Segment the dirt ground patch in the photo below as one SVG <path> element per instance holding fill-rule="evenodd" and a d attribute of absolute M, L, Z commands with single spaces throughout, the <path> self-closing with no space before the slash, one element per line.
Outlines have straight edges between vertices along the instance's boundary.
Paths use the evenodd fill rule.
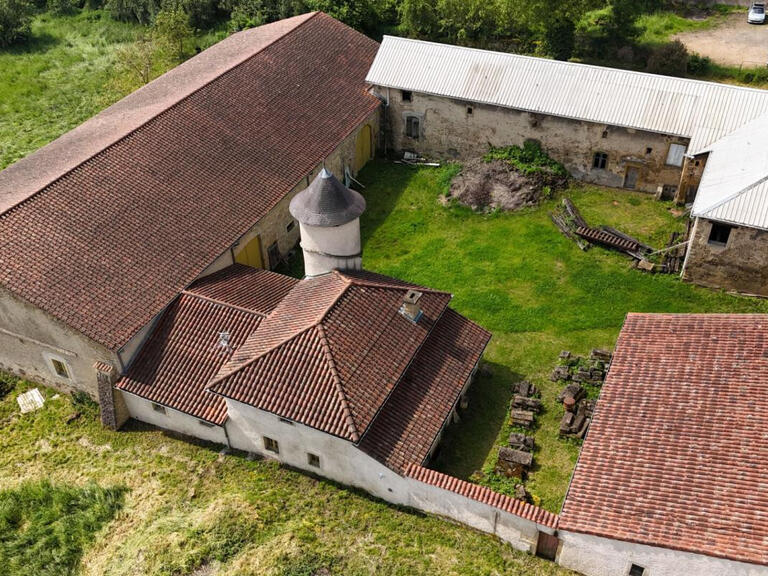
<path fill-rule="evenodd" d="M 553 174 L 545 170 L 528 175 L 515 170 L 509 163 L 502 160 L 485 161 L 484 159 L 475 159 L 464 164 L 461 171 L 453 180 L 447 199 L 453 199 L 475 210 L 497 209 L 507 211 L 517 210 L 523 207 L 536 205 L 543 198 L 549 197 L 553 190 L 566 186 L 567 178 Z"/>
<path fill-rule="evenodd" d="M 707 56 L 717 63 L 728 66 L 742 66 L 750 68 L 764 67 L 768 62 L 768 25 L 752 25 L 747 23 L 747 7 L 735 13 L 730 15 L 719 25 L 710 29 L 678 34 L 674 38 L 682 41 L 691 52 L 695 52 L 703 56 Z"/>

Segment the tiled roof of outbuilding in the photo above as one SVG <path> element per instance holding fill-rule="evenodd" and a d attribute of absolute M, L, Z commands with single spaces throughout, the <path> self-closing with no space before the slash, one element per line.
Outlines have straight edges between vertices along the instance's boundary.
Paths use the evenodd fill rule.
<path fill-rule="evenodd" d="M 764 565 L 768 564 L 768 491 L 766 485 L 768 454 L 768 315 L 679 315 L 629 314 L 620 335 L 612 363 L 561 514 L 560 529 Z"/>
<path fill-rule="evenodd" d="M 423 289 L 424 294 L 420 301 L 424 314 L 417 324 L 398 313 L 404 296 L 412 285 L 367 272 L 349 273 L 335 271 L 326 275 L 302 280 L 274 310 L 220 371 L 211 387 L 212 391 L 355 442 L 359 440 L 411 362 L 451 299 L 450 294 Z"/>
<path fill-rule="evenodd" d="M 116 388 L 216 424 L 222 424 L 226 419 L 226 405 L 223 399 L 207 391 L 206 386 L 218 369 L 230 356 L 219 344 L 219 334 L 227 331 L 230 335 L 229 345 L 233 349 L 239 347 L 258 326 L 262 319 L 291 288 L 298 280 L 270 272 L 236 265 L 197 282 L 175 300 L 164 314 L 123 378 L 117 383 Z"/>
<path fill-rule="evenodd" d="M 35 154 L 0 174 L 0 283 L 10 291 L 110 349 L 119 349 L 295 186 L 379 106 L 363 81 L 379 44 L 326 15 L 315 13 L 233 35 Z"/>
<path fill-rule="evenodd" d="M 412 362 L 401 381 L 392 393 L 373 422 L 360 443 L 360 448 L 392 469 L 402 472 L 411 464 L 422 464 L 451 412 L 490 338 L 489 333 L 451 309 L 446 309 Z"/>

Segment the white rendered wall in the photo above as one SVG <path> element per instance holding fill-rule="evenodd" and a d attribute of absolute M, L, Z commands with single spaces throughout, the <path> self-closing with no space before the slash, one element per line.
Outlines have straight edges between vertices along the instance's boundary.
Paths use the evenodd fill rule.
<path fill-rule="evenodd" d="M 559 536 L 563 543 L 557 562 L 563 566 L 589 576 L 626 576 L 632 564 L 644 567 L 648 576 L 768 576 L 768 567 L 738 562 L 697 554 L 615 540 L 583 534 L 561 531 Z M 674 536 L 670 534 L 670 541 L 674 542 Z"/>
<path fill-rule="evenodd" d="M 219 444 L 227 445 L 227 438 L 223 427 L 219 426 L 207 427 L 201 424 L 198 418 L 176 410 L 166 407 L 165 414 L 154 410 L 151 402 L 138 396 L 123 391 L 122 395 L 124 399 L 130 414 L 134 419 L 154 425 L 158 427 Z"/>
<path fill-rule="evenodd" d="M 304 254 L 305 272 L 306 276 L 315 276 L 329 272 L 335 268 L 353 270 L 360 270 L 362 265 L 361 252 L 361 243 L 359 218 L 348 223 L 334 227 L 320 227 L 300 223 L 301 239 L 301 244 Z"/>

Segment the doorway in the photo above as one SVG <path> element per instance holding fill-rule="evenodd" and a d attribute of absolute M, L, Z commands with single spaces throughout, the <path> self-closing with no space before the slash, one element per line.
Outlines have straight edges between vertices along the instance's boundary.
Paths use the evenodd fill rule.
<path fill-rule="evenodd" d="M 639 175 L 639 171 L 637 167 L 632 166 L 628 166 L 626 169 L 624 181 L 624 188 L 631 189 L 635 189 L 637 185 Z"/>
<path fill-rule="evenodd" d="M 366 124 L 361 130 L 356 141 L 355 166 L 355 172 L 357 172 L 364 167 L 367 162 L 372 158 L 372 131 L 370 125 Z"/>

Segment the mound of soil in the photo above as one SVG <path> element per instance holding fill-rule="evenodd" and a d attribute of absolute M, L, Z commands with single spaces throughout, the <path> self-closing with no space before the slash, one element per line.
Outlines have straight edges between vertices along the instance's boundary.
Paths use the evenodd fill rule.
<path fill-rule="evenodd" d="M 498 209 L 506 211 L 513 211 L 523 207 L 537 205 L 543 195 L 548 196 L 551 192 L 565 187 L 568 178 L 544 170 L 528 175 L 515 170 L 508 162 L 501 160 L 494 160 L 487 162 L 483 159 L 477 159 L 465 163 L 461 171 L 453 180 L 448 197 L 455 199 L 462 204 L 479 211 Z"/>

